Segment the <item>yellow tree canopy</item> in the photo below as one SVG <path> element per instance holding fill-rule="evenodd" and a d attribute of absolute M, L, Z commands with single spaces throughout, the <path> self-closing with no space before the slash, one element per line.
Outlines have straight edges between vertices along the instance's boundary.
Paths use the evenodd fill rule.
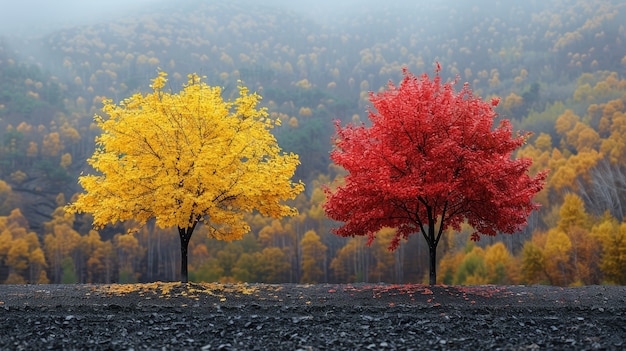
<path fill-rule="evenodd" d="M 96 150 L 88 162 L 100 174 L 80 176 L 79 182 L 86 191 L 66 208 L 70 213 L 88 212 L 93 214 L 95 227 L 132 219 L 144 223 L 153 217 L 161 228 L 174 226 L 192 231 L 196 224 L 201 221 L 208 225 L 216 238 L 228 240 L 240 239 L 250 229 L 244 220 L 243 213 L 256 210 L 264 215 L 275 217 L 297 214 L 297 210 L 283 203 L 287 199 L 292 199 L 303 190 L 303 183 L 290 180 L 299 162 L 297 155 L 282 152 L 270 130 L 280 120 L 271 120 L 265 108 L 257 108 L 260 97 L 243 86 L 239 86 L 239 96 L 233 101 L 224 101 L 219 87 L 207 86 L 197 74 L 190 74 L 188 82 L 177 95 L 163 90 L 167 80 L 163 71 L 152 82 L 152 92 L 145 95 L 138 93 L 116 105 L 110 100 L 104 100 L 103 112 L 109 117 L 96 116 L 95 120 L 103 132 L 96 140 Z"/>

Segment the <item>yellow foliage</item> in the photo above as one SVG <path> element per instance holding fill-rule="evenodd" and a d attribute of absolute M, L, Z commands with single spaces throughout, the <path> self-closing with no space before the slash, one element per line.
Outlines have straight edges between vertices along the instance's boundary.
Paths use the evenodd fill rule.
<path fill-rule="evenodd" d="M 312 112 L 311 108 L 307 107 L 301 107 L 299 110 L 299 115 L 303 116 L 308 117 L 312 116 Z"/>
<path fill-rule="evenodd" d="M 512 92 L 505 98 L 503 108 L 507 111 L 509 111 L 514 108 L 521 106 L 523 103 L 523 98 L 520 96 Z"/>
<path fill-rule="evenodd" d="M 566 285 L 567 281 L 567 272 L 565 272 L 565 268 L 568 264 L 572 243 L 566 233 L 559 229 L 555 228 L 548 231 L 545 246 L 543 251 L 545 258 L 546 270 L 552 284 L 562 285 Z"/>
<path fill-rule="evenodd" d="M 442 284 L 452 284 L 455 282 L 453 280 L 457 270 L 463 261 L 465 254 L 463 251 L 458 251 L 453 253 L 451 252 L 446 253 L 443 257 L 439 260 L 437 270 L 439 272 L 437 276 L 437 283 Z"/>
<path fill-rule="evenodd" d="M 243 86 L 239 86 L 239 97 L 232 101 L 223 101 L 220 88 L 206 85 L 198 75 L 191 74 L 187 83 L 177 95 L 163 90 L 167 81 L 166 73 L 160 72 L 151 85 L 153 92 L 145 95 L 137 93 L 117 105 L 106 99 L 102 111 L 109 117 L 95 116 L 95 121 L 103 132 L 96 140 L 97 148 L 88 163 L 100 174 L 81 176 L 78 181 L 86 191 L 65 209 L 70 213 L 85 212 L 93 213 L 95 227 L 133 219 L 142 224 L 153 217 L 160 228 L 175 227 L 190 229 L 201 221 L 210 226 L 212 237 L 229 240 L 240 239 L 250 228 L 245 221 L 243 213 L 256 210 L 263 215 L 277 217 L 298 214 L 296 209 L 284 204 L 283 200 L 295 198 L 304 188 L 301 182 L 294 183 L 291 179 L 299 162 L 297 155 L 283 153 L 270 131 L 277 122 L 269 118 L 266 109 L 257 107 L 260 97 Z"/>
<path fill-rule="evenodd" d="M 498 243 L 488 246 L 485 251 L 485 263 L 491 268 L 499 264 L 504 264 L 504 265 L 508 264 L 512 257 L 510 253 L 506 247 L 502 242 L 498 242 Z"/>
<path fill-rule="evenodd" d="M 310 82 L 306 79 L 303 79 L 295 83 L 296 86 L 305 89 L 310 89 L 312 86 Z"/>
<path fill-rule="evenodd" d="M 50 282 L 50 280 L 48 278 L 45 270 L 41 270 L 39 277 L 36 283 L 37 284 L 49 284 Z"/>
<path fill-rule="evenodd" d="M 566 137 L 567 144 L 573 146 L 578 152 L 595 150 L 600 141 L 600 137 L 598 133 L 593 129 L 586 124 L 579 122 L 575 122 L 574 126 L 570 130 L 565 133 Z M 558 125 L 560 119 L 556 121 Z"/>
<path fill-rule="evenodd" d="M 212 296 L 220 299 L 221 302 L 226 301 L 225 294 L 233 295 L 237 297 L 240 295 L 259 295 L 259 289 L 255 287 L 244 284 L 195 283 L 163 282 L 153 282 L 155 283 L 135 284 L 117 284 L 101 285 L 93 287 L 91 291 L 108 296 L 124 296 L 130 294 L 137 294 L 143 297 L 150 298 L 157 295 L 159 298 L 186 297 L 196 299 L 202 294 Z"/>
<path fill-rule="evenodd" d="M 535 284 L 541 281 L 545 270 L 545 257 L 543 254 L 542 248 L 537 245 L 534 240 L 530 241 L 525 241 L 523 248 L 521 261 L 522 263 L 521 268 L 523 281 L 528 284 Z M 545 237 L 545 234 L 538 234 L 542 237 Z M 533 234 L 533 239 L 536 237 Z"/>
<path fill-rule="evenodd" d="M 28 268 L 28 244 L 24 238 L 15 238 L 11 244 L 11 247 L 8 252 L 6 256 L 6 263 L 14 269 L 18 271 L 22 271 Z"/>
<path fill-rule="evenodd" d="M 26 284 L 27 282 L 22 276 L 12 271 L 4 282 L 4 284 L 8 284 L 19 285 Z"/>
<path fill-rule="evenodd" d="M 22 171 L 20 170 L 18 170 L 10 174 L 10 179 L 14 182 L 18 184 L 20 184 L 28 178 L 28 175 Z"/>
<path fill-rule="evenodd" d="M 298 128 L 299 124 L 299 123 L 298 119 L 294 116 L 290 118 L 289 119 L 289 123 L 288 123 L 290 127 L 294 128 Z"/>
<path fill-rule="evenodd" d="M 315 232 L 314 230 L 309 230 L 304 235 L 301 242 L 302 252 L 302 274 L 301 281 L 305 283 L 314 283 L 323 281 L 324 277 L 323 264 L 326 258 L 327 246 L 322 243 L 319 236 Z"/>
<path fill-rule="evenodd" d="M 29 124 L 25 122 L 21 122 L 16 128 L 16 130 L 22 133 L 30 133 L 32 130 L 32 125 Z"/>
<path fill-rule="evenodd" d="M 0 258 L 2 258 L 4 265 L 9 268 L 9 276 L 4 283 L 11 284 L 16 284 L 33 283 L 37 282 L 41 271 L 45 269 L 47 265 L 37 234 L 33 232 L 28 232 L 28 223 L 21 213 L 19 209 L 14 209 L 9 216 L 4 216 L 0 217 Z"/>
<path fill-rule="evenodd" d="M 589 180 L 589 170 L 596 166 L 597 162 L 602 159 L 603 155 L 594 150 L 586 151 L 572 156 L 561 163 L 559 160 L 555 159 L 553 164 L 558 166 L 552 168 L 553 174 L 547 183 L 558 191 L 564 189 L 577 189 L 577 179 Z M 553 160 L 555 156 L 555 153 L 553 153 Z"/>
<path fill-rule="evenodd" d="M 587 228 L 589 225 L 589 221 L 587 213 L 586 213 L 583 200 L 577 195 L 573 193 L 569 193 L 565 195 L 564 201 L 559 211 L 559 215 L 558 228 L 563 231 L 567 232 L 575 228 Z"/>
<path fill-rule="evenodd" d="M 60 165 L 61 167 L 66 168 L 72 164 L 72 157 L 70 153 L 66 153 L 62 155 Z"/>
<path fill-rule="evenodd" d="M 36 142 L 32 141 L 30 141 L 26 152 L 26 156 L 29 157 L 36 157 L 38 154 L 38 145 Z"/>
<path fill-rule="evenodd" d="M 77 143 L 81 138 L 80 133 L 66 122 L 60 128 L 60 133 L 64 140 L 70 143 Z"/>
<path fill-rule="evenodd" d="M 574 128 L 575 124 L 580 121 L 580 117 L 576 115 L 573 111 L 568 109 L 561 115 L 557 119 L 555 125 L 555 130 L 560 134 L 564 134 L 568 131 Z"/>
<path fill-rule="evenodd" d="M 52 132 L 44 137 L 42 147 L 42 153 L 46 156 L 56 156 L 63 150 L 64 146 L 60 139 L 60 136 L 58 132 Z"/>
<path fill-rule="evenodd" d="M 550 135 L 546 133 L 540 133 L 535 142 L 535 147 L 540 150 L 543 151 L 550 151 L 552 148 L 552 140 Z"/>
<path fill-rule="evenodd" d="M 621 285 L 626 284 L 626 223 L 620 223 L 615 219 L 606 214 L 600 223 L 593 227 L 592 232 L 593 237 L 600 241 L 602 248 L 602 252 L 600 266 L 606 280 L 611 283 Z"/>

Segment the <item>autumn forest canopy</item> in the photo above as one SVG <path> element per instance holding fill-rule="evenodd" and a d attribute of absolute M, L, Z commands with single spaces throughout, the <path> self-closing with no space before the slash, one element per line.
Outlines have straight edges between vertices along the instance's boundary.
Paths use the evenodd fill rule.
<path fill-rule="evenodd" d="M 371 93 L 383 93 L 389 82 L 400 83 L 405 68 L 417 75 L 434 75 L 437 61 L 442 66 L 437 75 L 445 82 L 457 81 L 457 91 L 467 82 L 474 95 L 488 102 L 499 98 L 493 127 L 508 119 L 514 132 L 528 136 L 513 157 L 532 159 L 531 176 L 549 169 L 544 188 L 532 199 L 541 206 L 528 217 L 528 225 L 514 233 L 493 235 L 476 242 L 470 239 L 480 221 L 461 221 L 446 230 L 437 249 L 437 282 L 449 284 L 550 284 L 555 285 L 626 284 L 626 5 L 619 1 L 580 0 L 507 2 L 348 2 L 339 7 L 321 6 L 309 10 L 305 5 L 287 7 L 279 1 L 269 3 L 226 1 L 206 3 L 188 0 L 172 4 L 156 1 L 84 23 L 51 24 L 38 33 L 1 29 L 0 36 L 0 283 L 142 282 L 179 280 L 180 256 L 176 227 L 180 222 L 133 221 L 128 216 L 106 226 L 93 227 L 95 217 L 88 213 L 69 213 L 64 210 L 83 190 L 77 179 L 98 170 L 98 165 L 87 160 L 98 151 L 96 141 L 108 127 L 102 121 L 125 99 L 149 93 L 160 71 L 168 74 L 163 90 L 179 93 L 195 72 L 226 101 L 241 101 L 242 96 L 258 96 L 258 111 L 265 111 L 273 127 L 262 138 L 278 145 L 274 155 L 297 155 L 298 164 L 292 179 L 306 186 L 284 205 L 298 210 L 298 214 L 282 218 L 264 217 L 259 209 L 240 215 L 249 232 L 229 238 L 209 225 L 198 225 L 189 243 L 189 279 L 194 281 L 253 282 L 427 282 L 429 248 L 420 236 L 399 237 L 394 230 L 381 225 L 369 247 L 365 237 L 340 237 L 331 232 L 341 225 L 325 216 L 325 185 L 336 187 L 345 184 L 346 171 L 330 159 L 336 125 L 370 126 Z M 254 184 L 268 195 L 279 186 L 263 178 L 242 178 L 242 184 Z M 171 194 L 161 194 L 164 202 L 188 201 Z M 156 136 L 165 120 L 144 129 Z M 246 140 L 232 139 L 229 145 L 245 150 Z M 119 158 L 133 156 L 121 140 Z M 273 167 L 293 173 L 292 167 L 278 161 Z M 214 157 L 230 165 L 227 150 Z M 244 204 L 223 202 L 220 209 Z M 248 154 L 234 158 L 249 160 L 258 154 Z M 213 138 L 208 128 L 200 138 Z M 212 181 L 228 182 L 228 177 L 216 177 Z M 144 157 L 134 161 L 148 163 Z"/>

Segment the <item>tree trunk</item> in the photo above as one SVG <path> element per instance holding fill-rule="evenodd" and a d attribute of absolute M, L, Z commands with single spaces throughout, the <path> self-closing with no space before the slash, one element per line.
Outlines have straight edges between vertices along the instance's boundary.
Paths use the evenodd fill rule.
<path fill-rule="evenodd" d="M 429 278 L 429 285 L 435 285 L 436 283 L 436 246 L 433 244 L 429 244 L 430 269 Z"/>
<path fill-rule="evenodd" d="M 181 274 L 180 272 L 181 279 L 181 283 L 188 283 L 188 245 L 193 232 L 195 228 L 195 224 L 188 228 L 182 228 L 178 227 L 179 234 L 181 246 Z"/>
<path fill-rule="evenodd" d="M 188 241 L 186 240 L 181 236 L 181 274 L 180 272 L 181 279 L 181 283 L 188 283 Z"/>
<path fill-rule="evenodd" d="M 428 244 L 429 252 L 429 285 L 436 285 L 436 252 L 441 232 L 442 225 L 440 225 L 440 234 L 436 237 L 435 230 L 436 218 L 432 215 L 431 208 L 427 206 L 428 216 L 428 234 L 424 233 L 424 237 L 425 237 Z M 445 214 L 445 208 L 444 211 Z"/>

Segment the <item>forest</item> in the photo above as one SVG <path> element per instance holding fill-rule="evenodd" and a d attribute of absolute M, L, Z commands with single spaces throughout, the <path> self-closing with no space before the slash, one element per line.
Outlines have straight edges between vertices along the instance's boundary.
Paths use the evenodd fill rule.
<path fill-rule="evenodd" d="M 189 73 L 201 74 L 211 86 L 220 86 L 225 97 L 236 97 L 239 81 L 260 96 L 271 117 L 283 121 L 271 131 L 284 151 L 299 154 L 300 162 L 294 178 L 305 183 L 305 190 L 290 203 L 300 214 L 280 220 L 249 213 L 245 215 L 252 230 L 240 240 L 224 241 L 211 238 L 207 228 L 199 225 L 189 244 L 189 278 L 193 281 L 292 283 L 357 282 L 421 283 L 428 279 L 428 249 L 420 236 L 412 235 L 394 251 L 388 250 L 394 229 L 383 229 L 370 247 L 362 237 L 344 238 L 330 233 L 338 225 L 324 215 L 325 185 L 340 181 L 346 172 L 329 160 L 335 123 L 368 123 L 369 91 L 382 91 L 389 81 L 400 81 L 404 66 L 416 75 L 433 73 L 438 61 L 444 80 L 468 83 L 475 95 L 487 100 L 499 96 L 498 117 L 510 120 L 516 130 L 534 134 L 515 156 L 533 158 L 532 174 L 549 169 L 546 185 L 535 199 L 542 207 L 531 214 L 524 231 L 484 239 L 476 243 L 469 240 L 473 229 L 466 225 L 460 232 L 445 232 L 438 253 L 438 283 L 468 285 L 491 284 L 546 284 L 563 286 L 626 283 L 626 4 L 616 0 L 499 1 L 449 2 L 361 2 L 342 7 L 298 8 L 244 1 L 184 2 L 156 2 L 110 19 L 84 24 L 58 26 L 39 34 L 0 32 L 0 282 L 7 284 L 177 281 L 181 262 L 176 228 L 162 229 L 150 222 L 138 228 L 131 221 L 95 230 L 92 216 L 65 213 L 64 207 L 81 191 L 77 178 L 92 171 L 86 161 L 94 151 L 94 139 L 101 133 L 93 117 L 101 113 L 104 98 L 116 102 L 149 89 L 150 81 L 160 70 L 167 71 L 171 90 L 185 83 Z"/>

